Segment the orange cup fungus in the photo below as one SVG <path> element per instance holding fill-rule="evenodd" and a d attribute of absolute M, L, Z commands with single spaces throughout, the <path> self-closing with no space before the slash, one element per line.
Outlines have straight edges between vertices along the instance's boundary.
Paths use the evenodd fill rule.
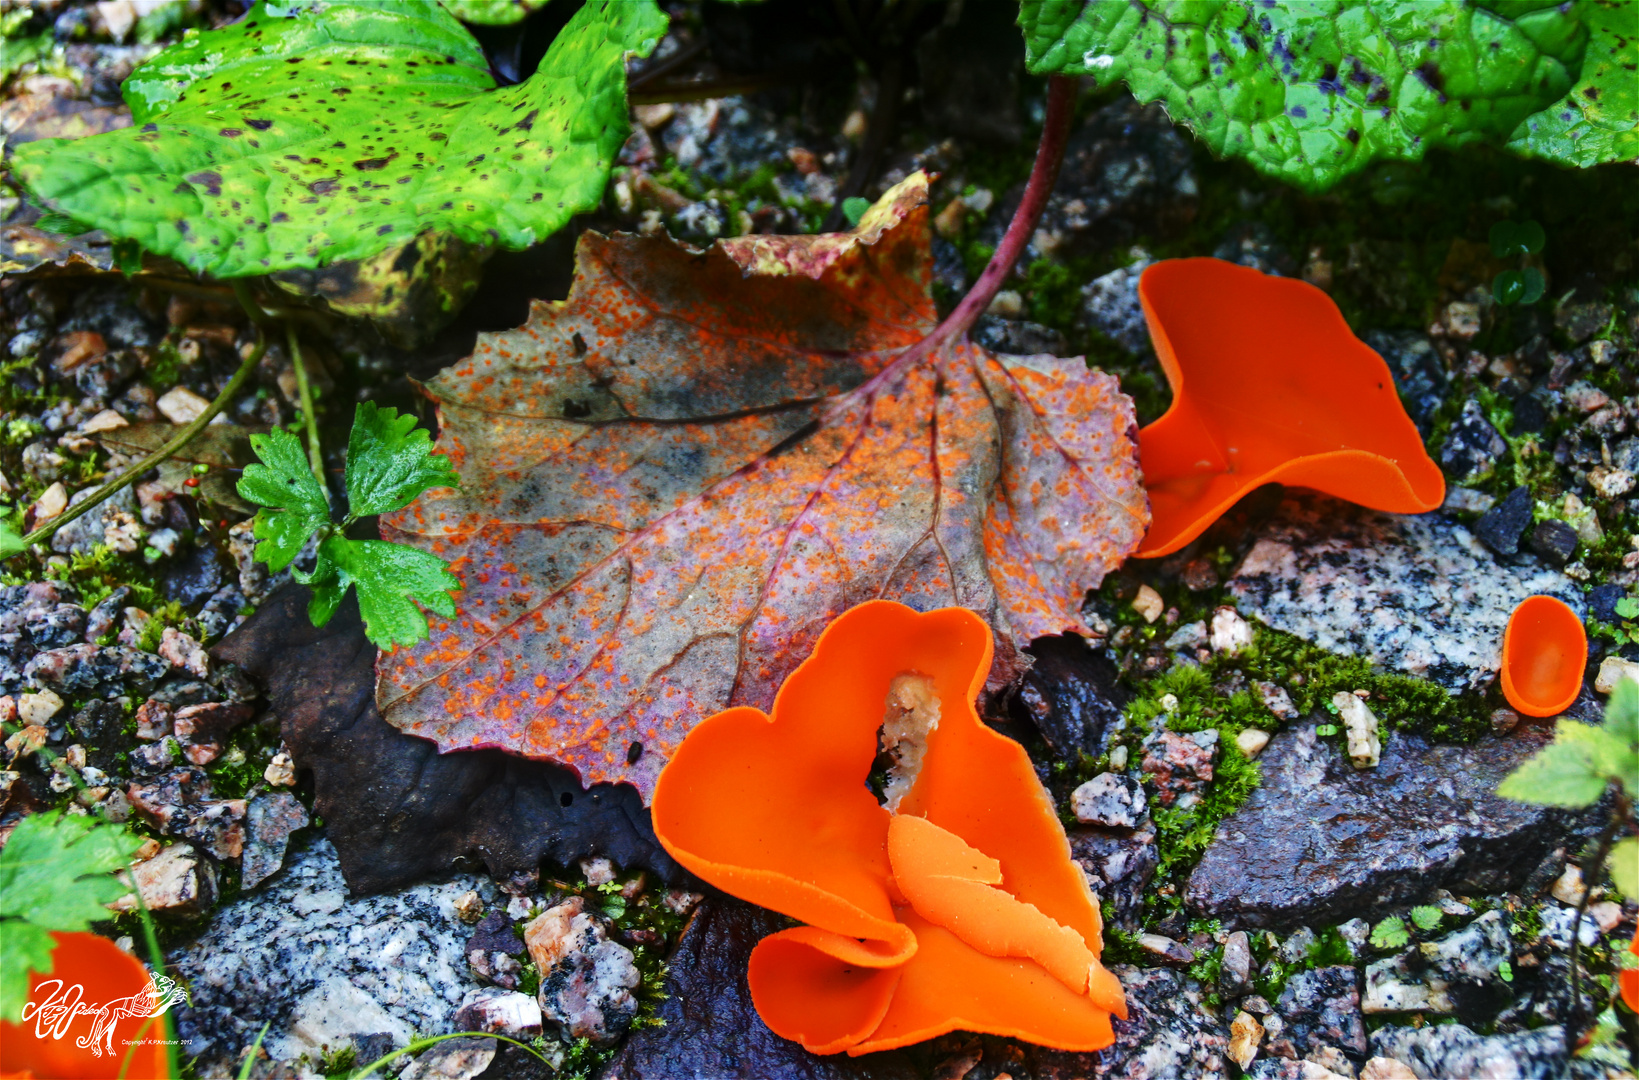
<path fill-rule="evenodd" d="M 55 932 L 51 973 L 30 973 L 30 993 L 21 1024 L 0 1023 L 0 1079 L 14 1080 L 107 1080 L 119 1076 L 140 1080 L 160 1080 L 171 1075 L 164 1041 L 168 1034 L 163 1020 L 149 1016 L 154 1006 L 154 986 L 145 966 L 104 937 L 82 932 Z"/>
<path fill-rule="evenodd" d="M 1630 1010 L 1639 1013 L 1639 966 L 1625 968 L 1619 972 L 1619 982 L 1621 998 Z M 1639 929 L 1637 929 L 1628 950 L 1634 957 L 1639 957 Z"/>
<path fill-rule="evenodd" d="M 1574 702 L 1580 690 L 1587 661 L 1587 641 L 1582 621 L 1568 605 L 1552 596 L 1534 595 L 1521 602 L 1512 614 L 1506 628 L 1502 647 L 1501 684 L 1505 698 L 1518 712 L 1535 718 L 1561 714 Z"/>
<path fill-rule="evenodd" d="M 1335 304 L 1323 291 L 1300 280 L 1281 278 L 1210 257 L 1161 261 L 1143 272 L 1138 290 L 1155 349 L 1174 395 L 1169 411 L 1139 432 L 1140 458 L 1151 503 L 1152 525 L 1136 556 L 1157 557 L 1182 549 L 1250 490 L 1270 482 L 1313 489 L 1378 510 L 1419 513 L 1437 508 L 1444 499 L 1444 479 L 1400 401 L 1384 359 L 1354 336 Z"/>
<path fill-rule="evenodd" d="M 773 1031 L 817 1053 L 857 1055 L 907 1045 L 957 1029 L 1006 1035 L 1061 1049 L 1090 1052 L 1113 1042 L 1110 1015 L 1127 1016 L 1121 985 L 1097 960 L 1102 948 L 1100 910 L 1070 852 L 1065 832 L 1022 747 L 982 724 L 973 704 L 991 666 L 992 638 L 984 619 L 964 608 L 919 613 L 891 601 L 870 601 L 836 618 L 778 692 L 771 716 L 748 706 L 728 709 L 695 726 L 659 778 L 652 805 L 657 836 L 678 862 L 721 889 L 807 923 L 762 939 L 750 958 L 748 981 L 758 1014 Z M 866 784 L 879 750 L 879 729 L 896 762 L 886 785 L 885 806 Z"/>

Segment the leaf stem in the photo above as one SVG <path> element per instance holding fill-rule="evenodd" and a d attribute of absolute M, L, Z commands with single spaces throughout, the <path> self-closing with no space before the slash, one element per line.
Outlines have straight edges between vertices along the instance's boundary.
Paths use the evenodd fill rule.
<path fill-rule="evenodd" d="M 293 324 L 287 324 L 287 340 L 298 386 L 300 404 L 303 412 L 306 441 L 310 467 L 321 489 L 328 495 L 328 488 L 323 467 L 321 450 L 317 427 L 317 419 L 307 371 L 307 365 L 299 347 L 299 336 Z"/>
<path fill-rule="evenodd" d="M 161 447 L 104 484 L 88 498 L 76 504 L 23 538 L 25 548 L 44 541 L 65 525 L 77 519 L 132 483 L 140 476 L 169 458 L 187 444 L 215 418 L 238 393 L 265 353 L 268 339 L 261 325 L 257 322 L 257 340 L 254 348 L 244 359 L 239 369 L 204 411 Z"/>
<path fill-rule="evenodd" d="M 1577 1021 L 1583 1016 L 1579 964 L 1580 929 L 1594 888 L 1602 877 L 1606 860 L 1618 832 L 1630 820 L 1631 806 L 1619 779 L 1612 779 L 1609 784 L 1614 799 L 1609 819 L 1597 838 L 1594 850 L 1580 865 L 1583 891 L 1576 908 L 1569 950 L 1569 968 L 1571 995 L 1570 1018 Z"/>
<path fill-rule="evenodd" d="M 1056 75 L 1050 77 L 1046 113 L 1037 155 L 1023 195 L 1004 236 L 978 280 L 946 318 L 922 340 L 907 349 L 852 393 L 870 396 L 904 370 L 921 362 L 927 355 L 965 333 L 989 305 L 1028 244 L 1056 182 L 1063 159 L 1074 114 L 1075 78 Z"/>

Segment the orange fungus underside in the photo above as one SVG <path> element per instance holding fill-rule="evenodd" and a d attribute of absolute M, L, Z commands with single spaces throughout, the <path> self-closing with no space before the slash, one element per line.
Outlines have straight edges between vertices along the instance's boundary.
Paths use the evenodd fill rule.
<path fill-rule="evenodd" d="M 156 1080 L 170 1075 L 165 1050 L 165 1021 L 147 1017 L 153 1006 L 152 985 L 147 968 L 106 938 L 82 931 L 54 933 L 51 973 L 31 972 L 29 1001 L 22 1024 L 0 1023 L 0 1077 L 40 1080 L 105 1080 L 121 1075 Z M 72 1016 L 75 1004 L 81 1006 L 81 1015 Z M 112 1020 L 112 1030 L 100 1020 Z"/>
<path fill-rule="evenodd" d="M 1070 854 L 1065 833 L 1021 746 L 985 727 L 972 705 L 990 667 L 993 638 L 983 618 L 962 607 L 920 613 L 891 601 L 872 601 L 850 609 L 825 628 L 811 654 L 780 687 L 771 716 L 751 707 L 722 711 L 694 727 L 659 778 L 652 805 L 657 836 L 678 861 L 719 888 L 807 923 L 763 939 L 751 956 L 748 978 L 757 1012 L 773 1031 L 815 1052 L 860 1054 L 902 1046 L 957 1029 L 1007 1035 L 1066 1050 L 1098 1050 L 1113 1042 L 1110 1015 L 1127 1015 L 1120 983 L 1100 964 L 1101 924 L 1097 902 Z M 919 678 L 939 711 L 914 778 L 892 812 L 867 787 L 894 679 Z"/>
<path fill-rule="evenodd" d="M 1630 1010 L 1639 1013 L 1639 967 L 1628 967 L 1619 972 L 1620 989 L 1621 997 Z M 1639 957 L 1639 929 L 1637 928 L 1628 952 Z"/>
<path fill-rule="evenodd" d="M 1381 357 L 1353 335 L 1332 299 L 1311 285 L 1209 257 L 1158 262 L 1141 275 L 1139 293 L 1153 342 L 1174 396 L 1167 413 L 1140 431 L 1140 454 L 1153 520 L 1138 557 L 1162 556 L 1183 548 L 1250 490 L 1271 482 L 1317 490 L 1365 506 L 1397 513 L 1434 510 L 1444 499 L 1444 480 L 1399 400 L 1390 371 Z"/>
<path fill-rule="evenodd" d="M 1502 654 L 1501 683 L 1506 700 L 1522 714 L 1535 717 L 1554 716 L 1564 712 L 1574 702 L 1580 690 L 1587 661 L 1587 640 L 1581 620 L 1569 606 L 1554 597 L 1538 595 L 1526 598 L 1514 611 L 1505 630 Z"/>

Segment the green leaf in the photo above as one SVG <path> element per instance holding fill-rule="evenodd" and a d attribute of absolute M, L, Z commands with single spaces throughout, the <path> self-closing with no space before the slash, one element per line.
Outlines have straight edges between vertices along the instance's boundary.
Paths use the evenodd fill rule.
<path fill-rule="evenodd" d="M 1610 869 L 1611 877 L 1617 889 L 1625 899 L 1639 900 L 1639 837 L 1630 837 L 1620 841 L 1613 846 L 1610 853 Z"/>
<path fill-rule="evenodd" d="M 112 918 L 105 905 L 127 894 L 130 888 L 111 875 L 126 866 L 141 841 L 124 829 L 83 816 L 71 817 L 59 812 L 30 815 L 18 823 L 0 853 L 0 1017 L 12 1022 L 19 1020 L 27 995 L 29 970 L 48 972 L 53 945 L 48 931 L 81 931 L 93 922 Z"/>
<path fill-rule="evenodd" d="M 461 582 L 438 556 L 404 545 L 382 541 L 352 540 L 332 535 L 319 546 L 319 566 L 313 577 L 317 580 L 309 613 L 316 626 L 325 624 L 349 586 L 357 587 L 360 610 L 369 639 L 383 649 L 412 644 L 427 637 L 427 619 L 415 602 L 450 619 L 456 614 L 451 592 L 461 590 Z"/>
<path fill-rule="evenodd" d="M 21 536 L 16 532 L 8 521 L 0 520 L 0 560 L 22 552 L 26 549 Z"/>
<path fill-rule="evenodd" d="M 1370 941 L 1373 947 L 1382 950 L 1394 950 L 1405 946 L 1410 940 L 1410 933 L 1401 918 L 1391 916 L 1378 923 L 1371 932 Z"/>
<path fill-rule="evenodd" d="M 271 572 L 277 572 L 288 566 L 315 532 L 331 523 L 328 499 L 313 474 L 300 440 L 289 432 L 277 429 L 265 435 L 251 435 L 251 447 L 262 463 L 247 465 L 235 489 L 242 498 L 272 509 L 258 511 L 252 533 L 259 541 L 254 558 L 267 564 Z"/>
<path fill-rule="evenodd" d="M 1603 727 L 1614 739 L 1631 747 L 1639 743 L 1639 683 L 1632 679 L 1621 679 L 1614 687 L 1607 704 Z"/>
<path fill-rule="evenodd" d="M 1511 800 L 1549 806 L 1580 807 L 1593 805 L 1604 793 L 1609 773 L 1603 768 L 1611 748 L 1605 742 L 1621 745 L 1598 728 L 1571 721 L 1562 721 L 1557 725 L 1555 741 L 1522 763 L 1498 786 L 1498 794 Z"/>
<path fill-rule="evenodd" d="M 55 944 L 48 930 L 21 919 L 0 919 L 0 1019 L 10 1023 L 19 1023 L 28 997 L 30 971 L 49 973 L 52 969 L 51 957 Z"/>
<path fill-rule="evenodd" d="M 349 440 L 346 476 L 350 514 L 356 517 L 385 513 L 402 508 L 433 487 L 458 487 L 459 478 L 446 455 L 436 454 L 428 431 L 417 427 L 414 416 L 400 416 L 394 408 L 382 408 L 369 401 L 358 404 Z"/>
<path fill-rule="evenodd" d="M 592 0 L 568 20 L 529 81 L 496 90 L 476 40 L 434 0 L 339 0 L 274 6 L 263 1 L 234 25 L 187 36 L 135 72 L 124 85 L 135 127 L 78 140 L 40 140 L 15 150 L 15 172 L 45 205 L 218 278 L 261 274 L 371 256 L 426 232 L 447 233 L 472 244 L 525 248 L 601 202 L 609 165 L 627 135 L 624 56 L 652 51 L 667 23 L 653 0 Z"/>
<path fill-rule="evenodd" d="M 1438 907 L 1427 905 L 1412 907 L 1410 914 L 1411 919 L 1416 926 L 1423 930 L 1432 930 L 1439 926 L 1443 918 L 1443 913 Z"/>
<path fill-rule="evenodd" d="M 1512 983 L 1514 974 L 1511 963 L 1506 960 L 1502 960 L 1498 966 L 1498 976 L 1506 983 Z"/>
<path fill-rule="evenodd" d="M 1499 304 L 1529 304 L 1540 300 L 1545 290 L 1545 281 L 1540 271 L 1530 266 L 1521 270 L 1501 271 L 1492 281 L 1492 294 Z"/>
<path fill-rule="evenodd" d="M 1215 3 L 1185 3 L 1156 0 L 1022 0 L 1019 21 L 1025 37 L 1028 69 L 1036 74 L 1090 75 L 1102 88 L 1124 79 L 1140 102 L 1162 101 L 1171 117 L 1187 125 L 1218 155 L 1246 157 L 1259 170 L 1304 188 L 1322 189 L 1378 158 L 1419 160 L 1429 148 L 1508 138 L 1523 120 L 1569 91 L 1587 36 L 1574 6 L 1536 0 L 1483 6 L 1459 0 L 1361 0 L 1348 4 L 1310 0 L 1225 0 Z"/>
<path fill-rule="evenodd" d="M 1322 737 L 1328 737 L 1336 735 L 1339 730 L 1338 725 L 1332 724 L 1321 724 L 1316 727 L 1316 734 Z"/>
<path fill-rule="evenodd" d="M 1538 221 L 1531 220 L 1521 223 L 1507 221 L 1495 223 L 1489 231 L 1490 246 L 1495 257 L 1500 258 L 1531 254 L 1541 251 L 1546 241 L 1545 231 Z"/>
<path fill-rule="evenodd" d="M 865 213 L 871 206 L 870 200 L 855 196 L 843 200 L 842 209 L 845 217 L 851 226 L 857 225 Z"/>
<path fill-rule="evenodd" d="M 1634 71 L 1639 62 L 1639 5 L 1629 0 L 1584 0 L 1579 9 L 1590 34 L 1577 82 L 1560 100 L 1525 119 L 1513 134 L 1508 149 L 1569 165 L 1586 167 L 1607 162 L 1639 160 L 1639 78 Z"/>
<path fill-rule="evenodd" d="M 34 227 L 42 231 L 70 237 L 77 236 L 93 231 L 91 227 L 68 216 L 52 212 L 44 213 L 33 223 Z"/>
<path fill-rule="evenodd" d="M 1639 618 L 1639 601 L 1629 597 L 1624 597 L 1616 602 L 1614 609 L 1617 615 L 1625 619 L 1632 619 Z"/>
<path fill-rule="evenodd" d="M 533 11 L 544 6 L 546 0 L 440 0 L 443 6 L 463 22 L 474 25 L 508 25 L 521 21 Z"/>

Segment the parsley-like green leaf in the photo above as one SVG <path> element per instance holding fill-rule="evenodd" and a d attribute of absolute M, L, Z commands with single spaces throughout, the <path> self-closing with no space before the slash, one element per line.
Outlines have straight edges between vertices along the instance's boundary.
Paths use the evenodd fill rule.
<path fill-rule="evenodd" d="M 360 610 L 368 638 L 379 647 L 388 650 L 422 640 L 428 635 L 427 619 L 416 603 L 446 617 L 455 617 L 455 605 L 450 593 L 461 589 L 462 583 L 436 555 L 396 543 L 329 537 L 319 547 L 319 565 L 313 576 L 313 599 L 308 612 L 316 625 L 323 625 L 334 611 L 349 585 L 357 587 Z"/>
<path fill-rule="evenodd" d="M 1370 936 L 1370 943 L 1376 948 L 1384 950 L 1400 949 L 1410 941 L 1410 934 L 1403 921 L 1398 917 L 1391 916 L 1378 923 L 1373 929 Z"/>
<path fill-rule="evenodd" d="M 1624 619 L 1632 619 L 1639 618 L 1639 601 L 1629 597 L 1624 597 L 1616 602 L 1614 606 L 1616 614 Z"/>
<path fill-rule="evenodd" d="M 97 822 L 90 817 L 70 817 L 60 813 L 31 815 L 18 823 L 0 854 L 0 963 L 0 1016 L 15 1023 L 26 1000 L 29 969 L 47 971 L 52 944 L 48 932 L 86 930 L 91 922 L 112 917 L 105 906 L 130 890 L 111 874 L 125 867 L 140 841 L 123 828 Z"/>
<path fill-rule="evenodd" d="M 1417 927 L 1424 930 L 1431 930 L 1439 926 L 1443 917 L 1443 913 L 1438 907 L 1430 905 L 1423 905 L 1412 908 L 1410 912 L 1410 917 Z"/>
<path fill-rule="evenodd" d="M 402 508 L 433 487 L 458 487 L 459 478 L 447 456 L 433 452 L 433 445 L 427 430 L 417 427 L 415 418 L 367 401 L 358 405 L 349 440 L 346 477 L 350 514 L 357 517 L 386 513 Z"/>
<path fill-rule="evenodd" d="M 237 485 L 239 496 L 268 508 L 257 513 L 253 535 L 261 542 L 255 550 L 255 558 L 267 564 L 271 572 L 278 572 L 288 566 L 314 532 L 331 523 L 328 499 L 312 473 L 300 440 L 289 432 L 277 429 L 266 435 L 250 436 L 252 448 L 263 463 L 247 465 Z"/>

